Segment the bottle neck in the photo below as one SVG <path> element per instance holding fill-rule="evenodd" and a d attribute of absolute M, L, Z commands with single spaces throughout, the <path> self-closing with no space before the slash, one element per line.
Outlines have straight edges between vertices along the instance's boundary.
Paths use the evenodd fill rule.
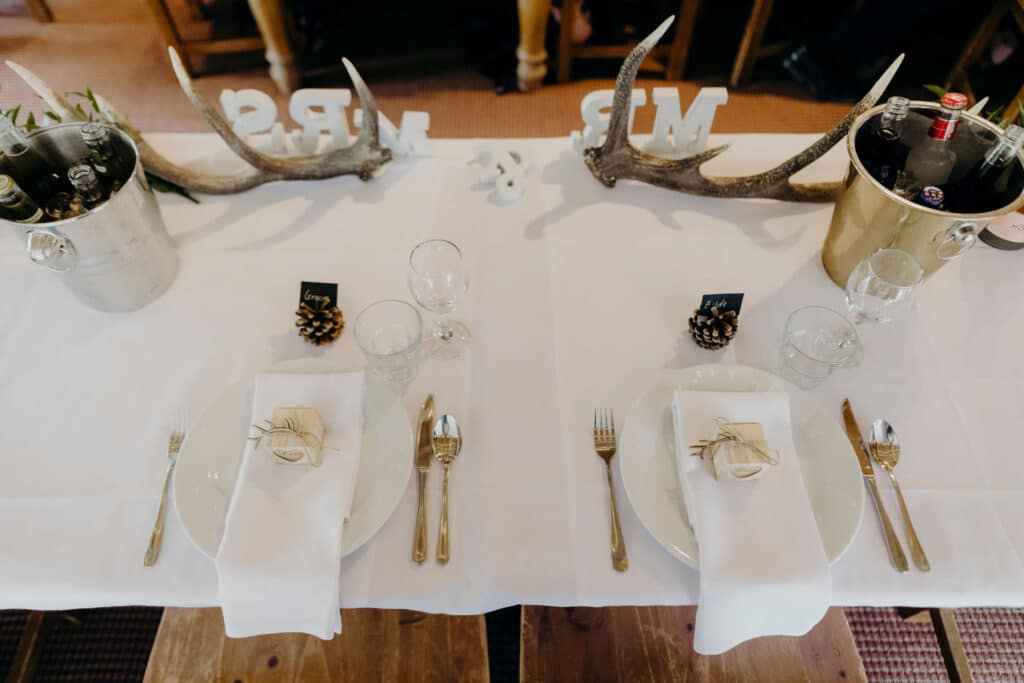
<path fill-rule="evenodd" d="M 935 118 L 929 131 L 929 136 L 934 139 L 942 141 L 948 141 L 954 136 L 960 117 L 961 110 L 944 107 L 941 111 Z"/>
<path fill-rule="evenodd" d="M 10 176 L 0 176 L 0 205 L 13 205 L 28 197 Z"/>
<path fill-rule="evenodd" d="M 876 134 L 886 140 L 893 140 L 900 137 L 904 125 L 905 115 L 902 116 L 884 111 L 881 116 Z"/>
<path fill-rule="evenodd" d="M 983 165 L 998 167 L 1006 166 L 1016 155 L 1021 148 L 1024 141 L 1024 134 L 1018 126 L 1011 126 L 989 150 L 984 157 Z"/>
<path fill-rule="evenodd" d="M 69 173 L 69 178 L 77 194 L 81 195 L 84 200 L 92 202 L 96 202 L 102 200 L 103 196 L 102 190 L 94 173 L 92 173 L 90 168 L 88 173 L 80 171 Z"/>
<path fill-rule="evenodd" d="M 16 157 L 26 152 L 29 147 L 28 139 L 19 131 L 14 127 L 9 125 L 7 126 L 0 124 L 0 148 L 7 157 Z"/>

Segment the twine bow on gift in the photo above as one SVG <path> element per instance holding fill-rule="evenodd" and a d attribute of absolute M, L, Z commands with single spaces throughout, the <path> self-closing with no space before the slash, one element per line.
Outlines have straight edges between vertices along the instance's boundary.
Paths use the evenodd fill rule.
<path fill-rule="evenodd" d="M 270 420 L 264 420 L 268 427 L 257 425 L 250 426 L 259 431 L 258 435 L 249 437 L 249 439 L 255 441 L 257 449 L 262 445 L 263 439 L 271 435 L 284 434 L 295 436 L 310 448 L 317 448 L 321 446 L 320 439 L 314 434 L 300 430 L 294 419 L 286 417 L 279 425 Z M 287 463 L 297 463 L 305 456 L 299 453 L 290 457 L 285 451 L 270 449 L 275 458 Z"/>
<path fill-rule="evenodd" d="M 719 417 L 714 419 L 719 429 L 718 436 L 713 440 L 702 439 L 696 444 L 689 446 L 696 451 L 690 454 L 694 456 L 698 456 L 704 459 L 706 454 L 714 461 L 720 448 L 727 444 L 733 444 L 752 453 L 764 463 L 773 466 L 778 464 L 778 456 L 777 452 L 747 440 L 743 436 L 730 422 L 723 418 Z M 761 471 L 757 471 L 742 475 L 731 475 L 737 479 L 742 479 L 757 476 Z"/>

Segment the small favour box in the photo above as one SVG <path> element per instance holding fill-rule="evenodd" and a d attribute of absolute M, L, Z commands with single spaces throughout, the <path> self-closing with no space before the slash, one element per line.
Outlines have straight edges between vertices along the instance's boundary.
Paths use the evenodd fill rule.
<path fill-rule="evenodd" d="M 321 418 L 314 408 L 306 406 L 276 407 L 271 420 L 265 420 L 266 426 L 252 425 L 260 433 L 253 438 L 258 449 L 266 452 L 279 461 L 286 464 L 308 464 L 318 468 L 322 462 L 322 448 L 325 429 Z"/>
<path fill-rule="evenodd" d="M 714 440 L 703 440 L 691 447 L 698 451 L 692 454 L 703 458 L 710 455 L 716 479 L 720 481 L 738 479 L 747 480 L 756 479 L 763 475 L 767 469 L 778 462 L 777 454 L 768 448 L 762 425 L 756 422 L 728 422 L 721 418 L 717 420 L 719 432 Z"/>

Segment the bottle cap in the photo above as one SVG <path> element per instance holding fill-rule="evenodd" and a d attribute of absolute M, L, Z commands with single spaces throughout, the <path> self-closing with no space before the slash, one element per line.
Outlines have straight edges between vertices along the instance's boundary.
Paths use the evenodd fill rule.
<path fill-rule="evenodd" d="M 962 109 L 966 107 L 968 102 L 966 95 L 956 92 L 947 92 L 941 99 L 940 101 L 943 106 L 954 109 Z"/>
<path fill-rule="evenodd" d="M 0 175 L 0 197 L 6 196 L 12 194 L 17 186 L 12 177 L 8 175 Z"/>
<path fill-rule="evenodd" d="M 921 189 L 920 197 L 922 204 L 931 208 L 940 208 L 944 201 L 944 191 L 935 186 L 927 186 Z"/>

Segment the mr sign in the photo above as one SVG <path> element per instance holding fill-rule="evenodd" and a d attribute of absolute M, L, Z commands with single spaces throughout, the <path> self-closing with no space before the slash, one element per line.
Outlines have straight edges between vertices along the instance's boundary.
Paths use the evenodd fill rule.
<path fill-rule="evenodd" d="M 727 90 L 721 87 L 701 88 L 685 115 L 682 117 L 678 89 L 669 87 L 655 87 L 652 91 L 652 98 L 656 108 L 655 122 L 651 138 L 644 147 L 649 152 L 663 154 L 668 153 L 691 154 L 703 151 L 707 146 L 707 138 L 718 106 L 726 103 L 728 98 Z M 610 114 L 606 110 L 611 108 L 615 90 L 608 89 L 589 92 L 581 101 L 581 115 L 585 124 L 582 131 L 573 131 L 571 137 L 575 152 L 580 153 L 587 148 L 598 146 L 609 125 Z M 631 94 L 628 130 L 632 130 L 635 110 L 647 103 L 646 90 L 634 89 Z"/>
<path fill-rule="evenodd" d="M 270 154 L 313 154 L 321 144 L 322 135 L 327 134 L 327 144 L 320 151 L 349 146 L 349 129 L 346 110 L 352 99 L 350 89 L 299 89 L 292 94 L 289 105 L 289 117 L 300 126 L 286 133 L 283 124 L 277 121 L 277 105 L 269 95 L 257 89 L 223 90 L 220 96 L 222 108 L 235 133 L 244 140 L 253 134 L 269 133 L 269 138 L 259 146 Z M 429 127 L 429 112 L 404 112 L 398 128 L 381 112 L 379 116 L 380 142 L 397 157 L 411 155 L 426 156 L 430 153 L 426 134 Z M 360 128 L 362 121 L 362 109 L 354 111 L 354 125 Z"/>

